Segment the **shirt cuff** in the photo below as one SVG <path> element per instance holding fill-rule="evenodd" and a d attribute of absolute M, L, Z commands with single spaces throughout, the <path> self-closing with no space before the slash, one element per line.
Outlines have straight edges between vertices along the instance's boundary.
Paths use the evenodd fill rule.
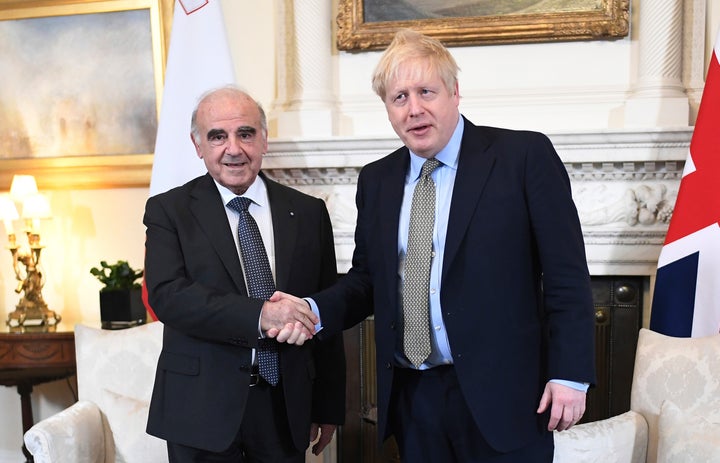
<path fill-rule="evenodd" d="M 261 309 L 260 314 L 258 318 L 257 324 L 258 338 L 261 339 L 265 337 L 265 336 L 262 330 L 261 326 L 262 312 L 264 308 L 264 304 L 263 307 Z"/>
<path fill-rule="evenodd" d="M 572 381 L 556 379 L 552 379 L 551 382 L 566 386 L 583 392 L 587 392 L 589 385 L 588 383 L 581 383 Z"/>
<path fill-rule="evenodd" d="M 319 309 L 315 301 L 311 298 L 307 297 L 308 298 L 303 298 L 309 305 L 314 314 L 318 317 L 319 322 L 315 325 L 315 331 L 316 333 L 323 329 L 322 328 L 322 322 Z"/>

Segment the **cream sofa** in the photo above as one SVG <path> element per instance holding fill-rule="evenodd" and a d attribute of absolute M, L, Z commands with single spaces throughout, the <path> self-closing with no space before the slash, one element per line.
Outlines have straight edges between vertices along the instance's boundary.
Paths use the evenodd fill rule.
<path fill-rule="evenodd" d="M 147 434 L 145 429 L 157 362 L 162 345 L 163 327 L 162 322 L 153 322 L 141 326 L 120 330 L 102 330 L 81 325 L 75 325 L 75 337 L 79 401 L 59 413 L 37 423 L 24 436 L 25 444 L 37 463 L 162 463 L 168 461 L 165 442 Z M 336 442 L 332 441 L 321 455 L 314 456 L 308 448 L 306 462 L 336 461 Z"/>
<path fill-rule="evenodd" d="M 163 327 L 159 321 L 122 330 L 102 330 L 81 325 L 75 326 L 75 337 L 79 401 L 59 413 L 39 422 L 25 433 L 24 440 L 36 463 L 110 463 L 114 462 L 141 463 L 160 463 L 168 461 L 165 442 L 145 433 L 148 409 L 155 374 L 155 370 L 161 347 Z"/>
<path fill-rule="evenodd" d="M 605 420 L 575 426 L 571 430 L 555 434 L 555 463 L 667 463 L 720 462 L 720 335 L 702 338 L 672 338 L 642 329 L 639 334 L 631 396 L 631 411 Z M 100 330 L 78 324 L 75 329 L 79 401 L 67 409 L 36 424 L 24 436 L 26 445 L 37 463 L 160 463 L 168 461 L 164 442 L 145 433 L 148 406 L 162 340 L 162 323 L 155 322 L 119 331 Z M 307 461 L 335 461 L 333 449 L 328 448 L 322 457 L 308 456 Z"/>
<path fill-rule="evenodd" d="M 639 334 L 631 392 L 631 411 L 605 420 L 578 425 L 565 432 L 555 432 L 555 463 L 705 463 L 720 462 L 720 335 L 700 338 L 675 338 L 662 335 L 642 328 Z"/>

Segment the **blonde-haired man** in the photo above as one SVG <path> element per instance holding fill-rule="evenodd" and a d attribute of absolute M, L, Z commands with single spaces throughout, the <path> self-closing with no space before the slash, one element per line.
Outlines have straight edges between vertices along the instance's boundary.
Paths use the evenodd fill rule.
<path fill-rule="evenodd" d="M 374 313 L 377 362 L 378 423 L 379 438 L 396 437 L 403 462 L 440 462 L 547 463 L 553 461 L 553 430 L 567 430 L 584 415 L 586 387 L 595 381 L 593 304 L 581 230 L 566 171 L 548 138 L 540 133 L 476 126 L 459 113 L 458 67 L 450 52 L 437 41 L 412 31 L 400 31 L 380 59 L 371 82 L 385 105 L 391 125 L 405 146 L 362 169 L 358 178 L 356 241 L 352 269 L 335 286 L 312 296 L 309 302 L 319 310 L 324 336 L 349 327 Z M 305 302 L 285 295 L 300 310 Z"/>

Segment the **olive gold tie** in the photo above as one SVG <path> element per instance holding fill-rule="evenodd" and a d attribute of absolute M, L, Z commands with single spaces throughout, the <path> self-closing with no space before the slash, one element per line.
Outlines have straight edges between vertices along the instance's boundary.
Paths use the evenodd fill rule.
<path fill-rule="evenodd" d="M 423 164 L 420 176 L 414 190 L 411 206 L 410 219 L 403 285 L 403 346 L 405 354 L 412 364 L 418 368 L 429 357 L 431 350 L 429 311 L 429 292 L 430 272 L 433 255 L 432 241 L 435 218 L 435 184 L 430 176 L 440 163 L 434 158 L 430 158 Z"/>

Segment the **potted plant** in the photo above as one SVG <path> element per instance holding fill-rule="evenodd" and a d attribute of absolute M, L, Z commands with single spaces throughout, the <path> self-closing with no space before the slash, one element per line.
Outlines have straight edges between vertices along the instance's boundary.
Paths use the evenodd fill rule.
<path fill-rule="evenodd" d="M 147 313 L 142 300 L 140 279 L 143 275 L 143 271 L 133 269 L 126 261 L 120 260 L 113 264 L 109 264 L 105 261 L 100 261 L 100 267 L 91 268 L 90 273 L 98 279 L 105 286 L 99 290 L 102 329 L 121 329 L 145 323 L 147 319 Z"/>

